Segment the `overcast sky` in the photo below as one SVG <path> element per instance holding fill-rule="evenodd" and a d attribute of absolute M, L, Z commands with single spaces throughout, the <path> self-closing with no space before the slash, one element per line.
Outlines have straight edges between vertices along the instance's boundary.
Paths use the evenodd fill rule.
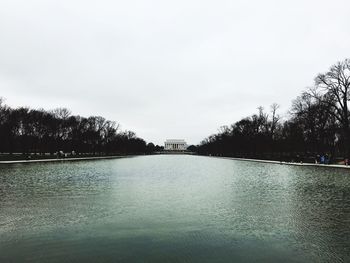
<path fill-rule="evenodd" d="M 64 106 L 83 116 L 100 115 L 120 123 L 123 129 L 133 130 L 142 138 L 160 144 L 167 138 L 183 138 L 189 143 L 197 144 L 205 137 L 215 132 L 222 125 L 227 125 L 255 112 L 259 105 L 267 107 L 274 102 L 280 103 L 282 115 L 289 109 L 292 100 L 306 87 L 312 85 L 316 74 L 327 70 L 332 64 L 349 56 L 350 46 L 350 0 L 303 0 L 205 1 L 180 0 L 174 1 L 130 0 L 126 1 L 50 0 L 35 1 L 27 0 L 0 0 L 0 96 L 5 97 L 7 105 L 51 109 Z"/>

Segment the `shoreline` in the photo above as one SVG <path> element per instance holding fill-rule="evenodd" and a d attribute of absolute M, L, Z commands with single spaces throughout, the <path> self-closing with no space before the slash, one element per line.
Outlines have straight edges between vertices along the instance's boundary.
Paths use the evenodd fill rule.
<path fill-rule="evenodd" d="M 302 163 L 290 162 L 280 161 L 270 160 L 256 159 L 240 158 L 234 157 L 214 156 L 207 156 L 210 157 L 219 158 L 224 159 L 242 161 L 257 162 L 262 163 L 266 163 L 284 165 L 303 166 L 315 167 L 330 168 L 335 168 L 350 169 L 350 168 L 349 164 L 348 166 L 339 164 L 326 164 L 306 163 Z"/>
<path fill-rule="evenodd" d="M 4 161 L 0 161 L 0 165 L 3 164 L 17 164 L 30 163 L 49 162 L 71 161 L 77 161 L 90 160 L 109 159 L 117 159 L 119 158 L 132 157 L 136 155 L 118 155 L 116 156 L 104 156 L 86 157 L 66 158 L 59 158 L 51 159 L 53 158 L 47 159 L 43 159 L 23 160 L 14 160 Z"/>
<path fill-rule="evenodd" d="M 239 158 L 235 157 L 215 156 L 200 155 L 194 154 L 190 154 L 199 156 L 216 158 L 223 159 L 239 161 L 248 162 L 253 162 L 264 163 L 284 165 L 303 166 L 313 167 L 332 168 L 350 169 L 350 165 L 346 166 L 347 165 L 335 164 L 325 164 L 305 163 L 287 162 L 283 161 L 269 160 L 259 159 Z M 135 155 L 117 155 L 113 156 L 105 156 L 85 157 L 63 158 L 54 158 L 44 159 L 22 160 L 16 160 L 0 161 L 0 165 L 3 164 L 23 164 L 27 163 L 56 162 L 74 161 L 95 160 L 112 159 L 116 159 L 137 156 Z M 163 155 L 158 153 L 157 155 Z"/>

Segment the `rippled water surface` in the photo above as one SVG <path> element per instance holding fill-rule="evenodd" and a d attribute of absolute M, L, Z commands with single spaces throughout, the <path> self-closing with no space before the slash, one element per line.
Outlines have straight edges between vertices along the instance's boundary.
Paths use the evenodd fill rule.
<path fill-rule="evenodd" d="M 350 262 L 350 171 L 315 167 L 299 167 L 184 155 L 158 155 L 109 160 L 7 165 L 0 165 L 0 262 Z"/>

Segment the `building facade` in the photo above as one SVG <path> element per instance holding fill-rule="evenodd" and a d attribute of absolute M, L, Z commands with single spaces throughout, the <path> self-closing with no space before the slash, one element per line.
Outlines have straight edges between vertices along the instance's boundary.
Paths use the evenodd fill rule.
<path fill-rule="evenodd" d="M 180 139 L 168 139 L 167 141 L 166 139 L 164 146 L 164 150 L 169 151 L 185 151 L 187 149 L 187 145 L 185 141 L 186 140 Z"/>

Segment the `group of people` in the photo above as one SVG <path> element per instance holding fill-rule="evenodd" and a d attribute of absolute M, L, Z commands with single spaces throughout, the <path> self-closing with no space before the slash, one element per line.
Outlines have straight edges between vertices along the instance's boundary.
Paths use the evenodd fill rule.
<path fill-rule="evenodd" d="M 317 155 L 315 158 L 315 164 L 330 164 L 331 162 L 331 156 L 327 154 L 323 154 L 321 155 Z M 349 165 L 349 161 L 348 158 L 345 158 L 344 161 L 344 165 Z"/>
<path fill-rule="evenodd" d="M 323 154 L 321 155 L 317 155 L 315 158 L 315 163 L 318 164 L 329 164 L 330 162 L 330 156 L 327 154 Z"/>

